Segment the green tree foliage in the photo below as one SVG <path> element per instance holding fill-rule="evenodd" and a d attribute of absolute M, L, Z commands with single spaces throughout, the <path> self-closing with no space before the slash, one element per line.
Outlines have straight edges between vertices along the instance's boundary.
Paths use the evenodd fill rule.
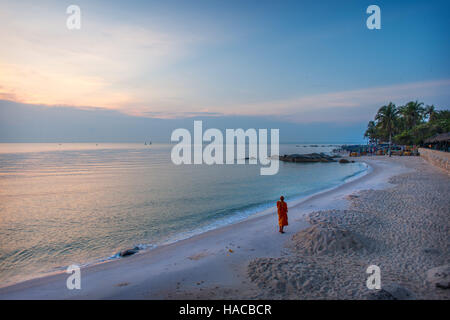
<path fill-rule="evenodd" d="M 412 128 L 418 124 L 423 120 L 425 109 L 422 107 L 423 103 L 419 103 L 418 101 L 413 102 L 412 100 L 411 102 L 409 102 L 404 106 L 399 107 L 399 113 L 401 116 L 402 121 L 403 119 L 404 128 L 402 128 L 407 130 Z"/>
<path fill-rule="evenodd" d="M 398 121 L 398 110 L 396 106 L 391 101 L 389 104 L 381 107 L 378 111 L 375 117 L 375 120 L 379 129 L 379 135 L 383 138 L 391 143 L 392 139 L 392 136 L 396 133 Z"/>
<path fill-rule="evenodd" d="M 420 145 L 428 138 L 440 133 L 450 132 L 450 110 L 436 110 L 435 105 L 427 105 L 425 108 L 423 103 L 418 101 L 412 101 L 402 106 L 397 107 L 392 102 L 380 108 L 375 116 L 374 121 L 370 121 L 364 136 L 372 142 L 387 141 L 393 141 L 398 144 L 409 145 Z"/>
<path fill-rule="evenodd" d="M 365 133 L 364 132 L 364 137 L 370 139 L 372 143 L 373 142 L 376 142 L 379 138 L 375 121 L 369 121 L 367 129 Z"/>

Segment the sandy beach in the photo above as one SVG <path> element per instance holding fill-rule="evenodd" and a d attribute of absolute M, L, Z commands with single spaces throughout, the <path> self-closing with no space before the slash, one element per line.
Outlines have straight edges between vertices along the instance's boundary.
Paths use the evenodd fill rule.
<path fill-rule="evenodd" d="M 268 210 L 244 221 L 204 233 L 194 237 L 125 258 L 81 268 L 81 290 L 68 290 L 65 285 L 68 274 L 62 273 L 31 280 L 0 289 L 0 299 L 395 299 L 450 299 L 449 290 L 440 288 L 427 277 L 427 270 L 450 263 L 449 240 L 449 176 L 432 166 L 419 157 L 361 157 L 356 160 L 366 162 L 370 167 L 368 174 L 332 190 L 316 195 L 296 204 L 289 203 L 289 224 L 285 234 L 278 233 L 276 210 Z M 374 264 L 380 266 L 382 290 L 370 290 L 366 288 L 367 267 Z"/>

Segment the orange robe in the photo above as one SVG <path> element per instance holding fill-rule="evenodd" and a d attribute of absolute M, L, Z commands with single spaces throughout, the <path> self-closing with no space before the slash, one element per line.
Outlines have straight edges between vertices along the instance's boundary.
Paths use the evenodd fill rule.
<path fill-rule="evenodd" d="M 287 226 L 288 224 L 288 220 L 287 211 L 288 213 L 287 203 L 283 201 L 277 201 L 278 215 L 278 222 L 280 227 Z"/>

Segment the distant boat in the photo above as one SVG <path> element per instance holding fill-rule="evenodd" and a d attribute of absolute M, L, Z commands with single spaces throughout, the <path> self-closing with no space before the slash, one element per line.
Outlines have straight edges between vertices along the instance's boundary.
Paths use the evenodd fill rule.
<path fill-rule="evenodd" d="M 152 145 L 151 139 L 148 144 L 148 145 Z M 144 142 L 144 145 L 147 145 L 147 142 Z"/>

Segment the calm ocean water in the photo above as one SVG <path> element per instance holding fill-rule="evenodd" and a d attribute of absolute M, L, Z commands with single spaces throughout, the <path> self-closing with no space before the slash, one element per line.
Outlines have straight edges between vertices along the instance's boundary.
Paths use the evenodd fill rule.
<path fill-rule="evenodd" d="M 258 165 L 190 165 L 174 166 L 170 159 L 171 145 L 155 144 L 148 146 L 133 144 L 0 144 L 0 286 L 31 278 L 61 269 L 71 264 L 86 264 L 113 258 L 118 251 L 131 247 L 149 248 L 188 237 L 201 232 L 244 219 L 257 212 L 274 205 L 282 193 L 288 202 L 341 184 L 347 179 L 365 171 L 366 167 L 362 164 L 316 163 L 305 164 L 281 163 L 279 173 L 273 176 L 260 176 Z M 335 146 L 310 147 L 306 145 L 280 145 L 280 154 L 293 153 L 330 152 Z"/>

